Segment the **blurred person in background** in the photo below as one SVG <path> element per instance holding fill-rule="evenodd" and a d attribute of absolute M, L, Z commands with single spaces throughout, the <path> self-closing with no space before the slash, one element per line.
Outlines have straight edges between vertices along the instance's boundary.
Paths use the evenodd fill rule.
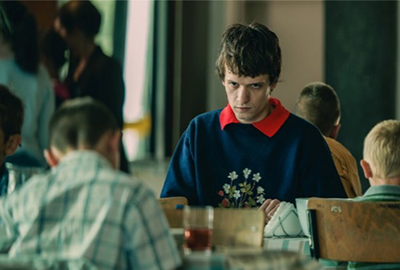
<path fill-rule="evenodd" d="M 70 55 L 68 73 L 65 82 L 70 92 L 72 98 L 79 97 L 90 96 L 106 105 L 115 116 L 121 129 L 123 128 L 123 106 L 125 98 L 125 87 L 123 79 L 123 74 L 121 65 L 114 59 L 105 55 L 102 50 L 95 42 L 95 37 L 99 32 L 101 24 L 101 14 L 90 1 L 70 1 L 63 5 L 60 9 L 56 17 L 54 24 L 55 29 L 65 41 L 70 51 Z M 121 165 L 120 167 L 122 171 L 129 172 L 128 164 L 124 149 L 121 142 Z"/>
<path fill-rule="evenodd" d="M 0 85 L 0 195 L 7 194 L 8 182 L 8 172 L 5 166 L 5 158 L 10 155 L 14 154 L 18 147 L 21 142 L 21 130 L 24 116 L 24 112 L 22 102 L 19 98 L 9 91 L 8 88 L 3 85 Z"/>
<path fill-rule="evenodd" d="M 314 82 L 305 86 L 300 95 L 296 103 L 295 112 L 297 115 L 305 119 L 316 126 L 322 133 L 330 149 L 336 167 L 347 195 L 350 199 L 362 195 L 360 181 L 356 161 L 350 152 L 340 143 L 336 140 L 341 126 L 340 124 L 341 112 L 339 99 L 335 91 L 332 87 L 321 82 Z"/>
<path fill-rule="evenodd" d="M 25 6 L 19 1 L 2 1 L 0 4 L 1 13 L 0 44 L 0 83 L 6 85 L 10 91 L 20 98 L 23 102 L 25 113 L 25 117 L 22 129 L 22 142 L 21 146 L 14 155 L 8 157 L 7 161 L 16 165 L 44 167 L 46 164 L 43 154 L 44 149 L 47 148 L 48 138 L 48 125 L 55 106 L 55 100 L 50 79 L 46 70 L 43 66 L 39 65 L 39 57 L 37 45 L 37 32 L 35 19 L 27 10 Z"/>
<path fill-rule="evenodd" d="M 64 41 L 54 29 L 50 28 L 45 30 L 40 37 L 39 48 L 41 61 L 46 68 L 52 81 L 56 100 L 56 107 L 58 107 L 61 103 L 69 98 L 70 94 L 66 84 L 62 81 L 61 77 L 61 73 L 64 66 L 67 60 L 66 55 L 67 47 Z"/>

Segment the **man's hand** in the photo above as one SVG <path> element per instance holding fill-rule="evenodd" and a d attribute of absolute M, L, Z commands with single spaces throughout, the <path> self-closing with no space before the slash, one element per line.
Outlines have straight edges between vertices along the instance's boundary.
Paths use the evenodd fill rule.
<path fill-rule="evenodd" d="M 274 214 L 278 208 L 280 204 L 280 201 L 276 199 L 268 199 L 264 201 L 264 203 L 260 206 L 259 210 L 261 210 L 265 212 L 265 224 L 268 224 Z"/>

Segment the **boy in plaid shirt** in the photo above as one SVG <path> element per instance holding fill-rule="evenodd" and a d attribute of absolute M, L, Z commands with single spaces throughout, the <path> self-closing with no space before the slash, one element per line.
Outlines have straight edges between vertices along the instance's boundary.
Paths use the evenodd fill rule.
<path fill-rule="evenodd" d="M 52 168 L 49 172 L 35 175 L 18 190 L 0 199 L 0 252 L 8 251 L 8 256 L 13 257 L 29 254 L 37 254 L 43 257 L 75 259 L 84 257 L 91 262 L 99 269 L 175 269 L 182 263 L 166 220 L 157 200 L 149 188 L 127 174 L 117 170 L 119 163 L 119 144 L 121 132 L 115 118 L 103 104 L 89 97 L 65 102 L 53 116 L 50 125 L 50 149 L 46 150 L 45 157 Z"/>

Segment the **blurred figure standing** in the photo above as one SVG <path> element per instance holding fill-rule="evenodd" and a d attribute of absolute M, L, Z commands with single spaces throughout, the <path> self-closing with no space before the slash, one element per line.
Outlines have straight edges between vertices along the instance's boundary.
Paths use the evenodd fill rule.
<path fill-rule="evenodd" d="M 27 166 L 47 166 L 43 154 L 44 149 L 47 148 L 48 140 L 48 127 L 51 116 L 54 113 L 55 101 L 50 79 L 44 67 L 39 64 L 39 58 L 37 46 L 37 32 L 35 19 L 27 10 L 25 6 L 19 1 L 1 1 L 0 5 L 2 16 L 1 20 L 0 39 L 0 83 L 5 85 L 17 96 L 23 101 L 25 112 L 25 117 L 22 129 L 22 142 L 21 146 L 14 155 L 7 158 L 7 161 L 18 165 Z"/>
<path fill-rule="evenodd" d="M 101 15 L 94 5 L 89 1 L 70 1 L 61 7 L 54 22 L 54 26 L 56 30 L 64 40 L 70 50 L 70 54 L 68 74 L 65 82 L 73 98 L 77 97 L 90 96 L 106 105 L 115 116 L 121 129 L 123 126 L 123 107 L 125 96 L 125 88 L 121 66 L 116 60 L 105 55 L 99 46 L 97 46 L 94 40 L 100 29 L 101 21 Z M 129 172 L 126 156 L 121 142 L 121 171 Z"/>
<path fill-rule="evenodd" d="M 69 91 L 67 87 L 60 77 L 61 72 L 63 67 L 67 60 L 66 56 L 67 46 L 63 40 L 55 30 L 51 28 L 44 31 L 41 36 L 39 44 L 40 58 L 42 63 L 46 67 L 52 81 L 56 100 L 56 108 L 64 101 L 68 99 L 70 95 Z"/>

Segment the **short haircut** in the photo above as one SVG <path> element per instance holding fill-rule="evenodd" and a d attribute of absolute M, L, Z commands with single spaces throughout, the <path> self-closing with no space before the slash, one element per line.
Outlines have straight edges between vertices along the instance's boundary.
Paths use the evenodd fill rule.
<path fill-rule="evenodd" d="M 270 30 L 265 26 L 259 23 L 251 23 L 250 25 L 236 24 L 231 25 L 223 34 L 218 58 L 216 62 L 216 70 L 221 80 L 224 80 L 226 67 L 234 74 L 238 76 L 255 77 L 266 74 L 269 74 L 270 86 L 278 81 L 281 70 L 282 60 L 281 55 L 281 51 L 278 38 L 275 33 Z"/>
<path fill-rule="evenodd" d="M 4 143 L 8 140 L 10 136 L 17 134 L 21 134 L 21 130 L 23 122 L 24 116 L 24 111 L 23 104 L 20 98 L 19 98 L 9 91 L 8 88 L 3 85 L 0 85 L 0 127 L 4 134 Z"/>
<path fill-rule="evenodd" d="M 106 106 L 100 102 L 89 97 L 79 98 L 66 101 L 60 107 L 54 114 L 50 122 L 50 145 L 56 148 L 65 154 L 69 148 L 77 149 L 83 146 L 88 149 L 93 149 L 103 135 L 109 131 L 115 131 L 119 130 L 119 126 L 115 118 Z"/>
<path fill-rule="evenodd" d="M 377 124 L 368 134 L 364 141 L 364 159 L 372 165 L 370 166 L 376 170 L 373 172 L 375 177 L 383 179 L 391 178 L 400 176 L 400 121 L 396 120 L 387 120 Z"/>
<path fill-rule="evenodd" d="M 94 38 L 98 33 L 100 29 L 101 21 L 101 14 L 93 4 L 87 0 L 82 1 L 70 1 L 63 5 L 60 9 L 58 13 L 58 17 L 63 27 L 65 27 L 68 33 L 70 33 L 76 29 L 82 30 L 85 35 L 90 38 Z"/>
<path fill-rule="evenodd" d="M 323 135 L 328 136 L 329 133 L 336 124 L 341 114 L 339 99 L 334 89 L 330 86 L 321 82 L 314 82 L 305 86 L 300 95 L 297 101 L 295 110 L 296 114 L 317 126 Z"/>

